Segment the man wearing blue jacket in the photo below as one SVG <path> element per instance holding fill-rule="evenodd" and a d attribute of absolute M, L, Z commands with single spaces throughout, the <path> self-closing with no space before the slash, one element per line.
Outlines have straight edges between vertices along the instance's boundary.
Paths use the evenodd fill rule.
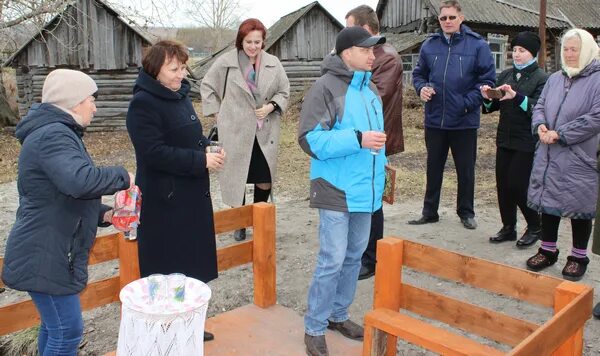
<path fill-rule="evenodd" d="M 427 182 L 422 215 L 419 219 L 409 221 L 409 224 L 418 225 L 439 221 L 438 210 L 445 163 L 450 149 L 455 163 L 458 181 L 457 213 L 465 228 L 474 230 L 477 226 L 474 210 L 474 196 L 475 166 L 477 143 L 477 130 L 480 124 L 480 107 L 483 101 L 479 88 L 483 85 L 494 86 L 496 76 L 493 58 L 487 42 L 478 34 L 462 23 L 464 19 L 458 1 L 441 1 L 439 19 L 441 30 L 431 35 L 422 45 L 419 56 L 419 60 L 413 72 L 413 83 L 416 91 L 425 103 L 425 140 L 427 151 Z"/>
<path fill-rule="evenodd" d="M 372 213 L 381 208 L 384 185 L 385 147 L 386 136 L 384 132 L 382 102 L 372 81 L 370 71 L 375 58 L 372 46 L 386 42 L 384 37 L 371 35 L 363 27 L 349 27 L 342 30 L 336 38 L 335 53 L 326 57 L 322 66 L 322 75 L 308 93 L 302 107 L 299 129 L 299 144 L 311 158 L 311 171 L 310 206 L 319 209 L 320 224 L 319 229 L 320 248 L 316 267 L 308 294 L 307 312 L 304 319 L 306 351 L 310 355 L 328 355 L 325 334 L 327 328 L 339 331 L 346 337 L 357 340 L 363 340 L 363 328 L 349 320 L 348 309 L 354 298 L 362 255 L 368 243 Z"/>

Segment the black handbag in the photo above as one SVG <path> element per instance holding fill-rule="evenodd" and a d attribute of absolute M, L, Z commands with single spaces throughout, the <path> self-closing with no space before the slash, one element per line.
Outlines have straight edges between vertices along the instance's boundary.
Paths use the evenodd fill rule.
<path fill-rule="evenodd" d="M 212 128 L 211 128 L 207 137 L 210 141 L 219 141 L 218 130 L 218 125 L 219 124 L 215 123 Z M 221 102 L 223 102 L 225 96 L 227 84 L 229 69 L 230 69 L 228 66 L 226 73 L 224 84 L 223 94 L 221 98 Z"/>

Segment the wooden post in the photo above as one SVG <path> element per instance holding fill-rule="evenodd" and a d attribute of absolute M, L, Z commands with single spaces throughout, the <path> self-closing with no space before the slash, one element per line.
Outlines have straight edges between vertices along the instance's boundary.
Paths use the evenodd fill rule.
<path fill-rule="evenodd" d="M 554 315 L 564 308 L 574 299 L 587 290 L 587 286 L 566 281 L 556 287 L 554 295 Z M 551 354 L 554 356 L 578 356 L 582 355 L 583 347 L 583 326 L 579 329 L 557 349 Z"/>
<path fill-rule="evenodd" d="M 118 242 L 119 270 L 119 284 L 121 289 L 131 282 L 140 278 L 139 262 L 138 257 L 138 248 L 136 240 L 125 240 L 124 235 L 120 232 L 117 238 Z"/>
<path fill-rule="evenodd" d="M 402 307 L 402 282 L 403 240 L 392 238 L 386 238 L 377 242 L 377 259 L 374 288 L 374 300 L 373 309 L 384 308 L 397 311 Z M 384 349 L 382 344 L 387 338 L 386 355 L 391 356 L 397 354 L 397 337 L 388 334 L 386 339 L 375 333 L 373 341 L 365 340 L 363 348 L 363 355 L 372 354 L 372 351 Z"/>
<path fill-rule="evenodd" d="M 541 44 L 540 49 L 538 52 L 538 64 L 541 69 L 545 69 L 546 59 L 546 18 L 547 0 L 540 0 L 539 23 L 539 35 Z"/>
<path fill-rule="evenodd" d="M 266 308 L 276 303 L 276 261 L 275 238 L 276 221 L 274 205 L 265 203 L 258 203 L 253 205 L 253 266 L 254 288 L 254 304 L 262 308 Z"/>

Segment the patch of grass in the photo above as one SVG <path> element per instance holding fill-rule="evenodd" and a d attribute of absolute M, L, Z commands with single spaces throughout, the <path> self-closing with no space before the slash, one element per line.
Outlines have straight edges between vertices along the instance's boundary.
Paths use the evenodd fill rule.
<path fill-rule="evenodd" d="M 30 356 L 34 356 L 38 355 L 37 342 L 39 331 L 39 326 L 34 327 L 17 332 L 12 335 L 5 344 L 0 347 L 0 354 L 10 356 L 21 356 L 25 355 Z"/>

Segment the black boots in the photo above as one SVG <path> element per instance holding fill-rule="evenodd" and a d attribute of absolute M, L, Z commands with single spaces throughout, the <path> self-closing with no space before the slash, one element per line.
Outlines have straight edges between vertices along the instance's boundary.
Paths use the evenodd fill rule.
<path fill-rule="evenodd" d="M 520 248 L 525 248 L 532 245 L 538 241 L 541 237 L 542 232 L 540 227 L 534 228 L 532 228 L 528 227 L 527 229 L 520 239 L 516 242 L 516 246 Z"/>
<path fill-rule="evenodd" d="M 489 238 L 490 243 L 500 243 L 506 241 L 512 241 L 516 240 L 516 233 L 515 226 L 511 225 L 505 225 L 494 235 Z"/>

